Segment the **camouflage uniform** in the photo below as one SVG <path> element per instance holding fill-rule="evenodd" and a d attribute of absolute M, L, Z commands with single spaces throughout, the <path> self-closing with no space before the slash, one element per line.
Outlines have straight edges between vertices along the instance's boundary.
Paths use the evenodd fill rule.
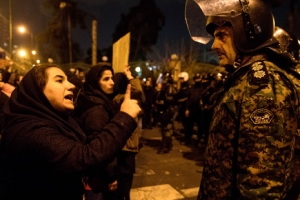
<path fill-rule="evenodd" d="M 241 199 L 283 199 L 293 182 L 291 178 L 292 163 L 297 125 L 297 120 L 294 108 L 297 104 L 295 88 L 291 82 L 287 77 L 286 73 L 271 62 L 265 60 L 263 55 L 258 55 L 253 57 L 245 64 L 237 69 L 226 81 L 223 89 L 218 96 L 211 126 L 205 156 L 205 161 L 198 199 L 202 199 L 206 200 L 213 199 L 217 200 L 226 199 L 230 200 Z"/>
<path fill-rule="evenodd" d="M 294 166 L 292 172 L 292 176 L 294 181 L 298 180 L 296 179 L 300 180 L 300 119 L 298 116 L 298 128 L 295 141 L 294 161 Z M 287 72 L 288 76 L 293 83 L 296 88 L 298 92 L 298 99 L 300 99 L 300 75 L 298 71 L 297 73 L 297 67 L 293 68 L 291 67 L 284 70 Z M 298 187 L 296 190 L 298 190 L 297 192 L 299 193 L 299 191 Z M 299 107 L 297 107 L 298 109 L 298 114 L 299 112 Z"/>

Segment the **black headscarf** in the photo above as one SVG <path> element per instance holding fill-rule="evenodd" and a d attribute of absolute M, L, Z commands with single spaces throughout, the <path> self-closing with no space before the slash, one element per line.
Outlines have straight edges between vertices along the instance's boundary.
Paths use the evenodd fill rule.
<path fill-rule="evenodd" d="M 105 65 L 98 65 L 94 66 L 86 73 L 83 88 L 80 93 L 77 100 L 77 106 L 75 109 L 75 116 L 77 112 L 81 112 L 90 108 L 96 105 L 104 105 L 108 112 L 111 117 L 116 115 L 119 110 L 119 107 L 112 101 L 113 99 L 113 94 L 108 94 L 103 91 L 99 86 L 99 80 L 102 74 L 105 70 L 110 70 L 114 75 L 114 72 L 111 66 Z"/>
<path fill-rule="evenodd" d="M 120 72 L 116 73 L 115 72 L 114 79 L 114 93 L 115 95 L 120 94 L 124 94 L 126 93 L 127 85 L 129 82 L 125 74 L 124 74 Z"/>
<path fill-rule="evenodd" d="M 53 108 L 41 89 L 40 88 L 36 79 L 35 73 L 38 66 L 35 66 L 30 70 L 26 73 L 19 85 L 15 88 L 4 109 L 4 127 L 3 136 L 7 135 L 6 134 L 11 136 L 22 130 L 23 127 L 26 126 L 34 121 L 40 122 L 45 121 L 52 124 L 61 129 L 63 134 L 70 136 L 70 132 L 75 134 L 77 139 L 81 141 L 85 140 L 85 135 L 81 129 L 74 120 L 70 117 L 68 113 L 59 113 Z M 8 129 L 11 131 L 6 131 Z"/>

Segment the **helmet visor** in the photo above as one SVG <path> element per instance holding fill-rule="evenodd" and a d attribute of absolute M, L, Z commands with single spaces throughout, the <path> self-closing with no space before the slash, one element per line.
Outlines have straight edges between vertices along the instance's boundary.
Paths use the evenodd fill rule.
<path fill-rule="evenodd" d="M 205 26 L 206 24 L 207 19 L 203 12 L 200 8 L 198 4 L 193 0 L 186 0 L 185 11 L 185 18 L 188 30 L 190 35 L 192 39 L 193 40 L 197 42 L 202 44 L 206 44 L 210 41 L 212 40 L 212 36 L 206 32 Z"/>
<path fill-rule="evenodd" d="M 191 38 L 195 41 L 203 44 L 207 44 L 211 39 L 212 41 L 212 37 L 206 30 L 207 18 L 214 16 L 221 20 L 215 20 L 215 24 L 221 25 L 228 20 L 225 18 L 232 18 L 241 13 L 242 6 L 239 0 L 225 0 L 227 1 L 221 0 L 186 0 L 185 11 L 185 18 L 186 22 Z"/>
<path fill-rule="evenodd" d="M 226 16 L 230 16 L 232 15 L 232 11 L 239 13 L 241 12 L 241 10 L 242 6 L 240 2 L 242 0 L 225 0 L 227 1 L 221 0 L 192 0 L 199 6 L 203 12 L 205 16 L 213 16 L 217 15 L 219 16 L 221 15 Z"/>

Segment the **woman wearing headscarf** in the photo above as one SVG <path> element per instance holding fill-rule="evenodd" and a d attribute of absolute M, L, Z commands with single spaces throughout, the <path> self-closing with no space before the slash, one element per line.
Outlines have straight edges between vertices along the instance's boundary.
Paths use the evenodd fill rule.
<path fill-rule="evenodd" d="M 43 65 L 34 67 L 28 71 L 20 83 L 13 92 L 4 109 L 4 129 L 1 143 L 0 194 L 0 199 L 11 200 L 27 199 L 36 200 L 66 200 L 78 200 L 83 198 L 84 190 L 81 177 L 96 173 L 101 166 L 106 166 L 116 155 L 121 149 L 137 126 L 134 119 L 140 110 L 135 100 L 130 100 L 130 86 L 128 86 L 127 94 L 119 112 L 102 131 L 102 133 L 89 140 L 81 129 L 68 114 L 74 109 L 73 100 L 73 92 L 74 86 L 67 81 L 67 77 L 59 67 L 54 65 Z"/>
<path fill-rule="evenodd" d="M 74 116 L 75 119 L 84 131 L 88 138 L 91 139 L 102 133 L 103 128 L 110 122 L 117 113 L 119 109 L 119 106 L 113 102 L 113 85 L 114 87 L 113 76 L 114 72 L 111 66 L 105 65 L 95 65 L 86 73 L 83 88 L 80 93 L 77 100 L 77 105 L 75 109 Z M 86 181 L 86 200 L 96 200 L 105 199 L 112 200 L 113 198 L 114 192 L 117 188 L 116 160 L 115 160 L 107 166 L 103 171 L 95 176 L 89 177 Z"/>

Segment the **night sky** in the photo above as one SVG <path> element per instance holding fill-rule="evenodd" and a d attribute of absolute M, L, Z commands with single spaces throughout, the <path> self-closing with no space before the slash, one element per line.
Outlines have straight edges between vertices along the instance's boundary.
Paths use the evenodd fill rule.
<path fill-rule="evenodd" d="M 118 22 L 119 22 L 121 13 L 128 14 L 129 8 L 138 4 L 139 0 L 77 0 L 79 8 L 97 17 L 98 23 L 98 48 L 101 49 L 109 46 L 112 42 L 112 34 Z M 170 43 L 175 42 L 180 43 L 181 39 L 189 40 L 189 36 L 184 17 L 184 8 L 185 0 L 157 0 L 157 5 L 166 17 L 166 23 L 161 32 L 160 30 L 158 41 L 155 47 L 155 49 L 162 51 L 166 42 Z M 22 24 L 28 27 L 29 30 L 35 35 L 46 27 L 47 19 L 50 15 L 49 11 L 42 7 L 43 0 L 12 0 L 13 8 L 13 26 L 16 27 Z M 80 43 L 81 46 L 84 51 L 90 46 L 91 41 L 90 30 L 83 31 L 73 31 L 72 34 L 74 40 Z M 286 3 L 281 6 L 273 10 L 276 25 L 281 26 L 287 21 L 288 4 Z M 8 18 L 8 0 L 0 0 L 0 13 Z M 19 42 L 21 35 L 15 35 L 14 38 L 15 43 Z"/>

